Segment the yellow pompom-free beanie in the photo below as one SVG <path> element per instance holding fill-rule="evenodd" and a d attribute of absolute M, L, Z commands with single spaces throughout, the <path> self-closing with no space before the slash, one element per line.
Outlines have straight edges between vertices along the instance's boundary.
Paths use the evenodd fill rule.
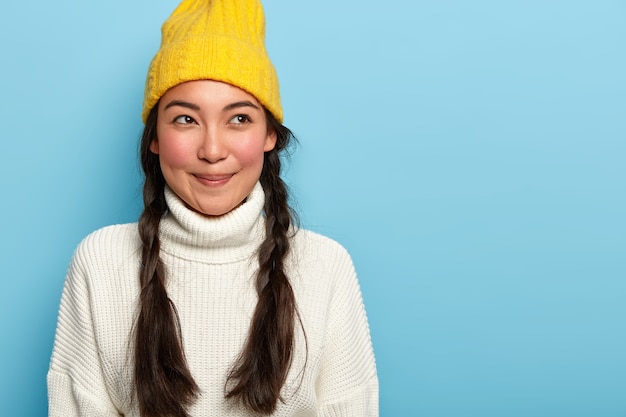
<path fill-rule="evenodd" d="M 265 22 L 262 4 L 257 0 L 183 0 L 162 26 L 162 39 L 160 48 L 149 67 L 146 83 L 142 115 L 144 124 L 152 108 L 168 89 L 187 81 L 207 79 L 224 82 L 240 88 L 251 94 L 272 113 L 277 120 L 282 122 L 283 116 L 277 75 L 265 49 Z"/>

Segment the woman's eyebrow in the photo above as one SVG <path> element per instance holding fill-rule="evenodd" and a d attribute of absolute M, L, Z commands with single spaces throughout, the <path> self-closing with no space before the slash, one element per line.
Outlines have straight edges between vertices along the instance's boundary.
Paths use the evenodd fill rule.
<path fill-rule="evenodd" d="M 165 110 L 170 108 L 171 107 L 178 106 L 190 109 L 195 111 L 199 111 L 200 107 L 195 104 L 188 102 L 180 100 L 173 100 L 167 104 L 164 109 Z"/>
<path fill-rule="evenodd" d="M 229 111 L 237 108 L 244 107 L 252 107 L 258 110 L 260 110 L 258 106 L 249 101 L 245 100 L 245 101 L 234 102 L 234 103 L 229 104 L 223 108 L 223 112 Z"/>

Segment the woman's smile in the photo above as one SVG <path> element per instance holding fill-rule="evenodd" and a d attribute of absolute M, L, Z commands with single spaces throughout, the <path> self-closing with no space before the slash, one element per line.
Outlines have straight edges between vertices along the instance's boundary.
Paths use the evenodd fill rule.
<path fill-rule="evenodd" d="M 227 184 L 229 180 L 233 177 L 234 174 L 226 174 L 222 175 L 216 174 L 192 174 L 198 181 L 204 185 L 211 186 L 219 186 Z"/>

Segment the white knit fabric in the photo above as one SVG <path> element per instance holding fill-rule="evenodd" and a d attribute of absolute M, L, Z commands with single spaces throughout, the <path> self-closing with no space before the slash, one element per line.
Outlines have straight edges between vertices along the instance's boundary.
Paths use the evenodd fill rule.
<path fill-rule="evenodd" d="M 166 195 L 169 211 L 161 223 L 162 256 L 168 273 L 167 290 L 179 313 L 186 357 L 193 375 L 201 389 L 201 395 L 190 410 L 191 416 L 246 416 L 253 415 L 224 399 L 224 386 L 227 373 L 245 342 L 256 301 L 255 274 L 258 263 L 255 252 L 264 236 L 263 191 L 258 183 L 247 201 L 234 211 L 218 218 L 208 218 L 191 211 L 167 188 Z M 49 415 L 54 417 L 91 416 L 140 416 L 132 400 L 132 328 L 137 312 L 140 245 L 136 223 L 103 228 L 86 237 L 76 250 L 68 272 L 61 302 L 55 344 L 48 375 Z M 298 329 L 295 356 L 283 393 L 285 403 L 279 402 L 274 416 L 378 416 L 378 382 L 366 315 L 352 262 L 346 251 L 334 241 L 309 231 L 299 230 L 293 238 L 287 268 L 306 334 L 306 349 L 302 332 Z"/>

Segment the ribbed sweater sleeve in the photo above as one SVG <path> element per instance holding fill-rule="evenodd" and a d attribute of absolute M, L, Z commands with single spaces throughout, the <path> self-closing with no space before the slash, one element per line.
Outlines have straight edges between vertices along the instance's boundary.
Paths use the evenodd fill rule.
<path fill-rule="evenodd" d="M 334 265 L 338 279 L 334 288 L 328 314 L 328 325 L 325 343 L 321 360 L 317 388 L 320 403 L 319 412 L 320 417 L 346 417 L 363 416 L 373 417 L 378 416 L 378 382 L 368 323 L 360 289 L 351 259 L 342 247 L 339 247 L 338 256 Z"/>
<path fill-rule="evenodd" d="M 106 388 L 92 320 L 90 289 L 86 279 L 85 260 L 88 251 L 84 242 L 76 251 L 69 268 L 62 295 L 53 354 L 47 378 L 49 402 L 49 417 L 100 417 L 119 416 L 111 400 Z"/>

